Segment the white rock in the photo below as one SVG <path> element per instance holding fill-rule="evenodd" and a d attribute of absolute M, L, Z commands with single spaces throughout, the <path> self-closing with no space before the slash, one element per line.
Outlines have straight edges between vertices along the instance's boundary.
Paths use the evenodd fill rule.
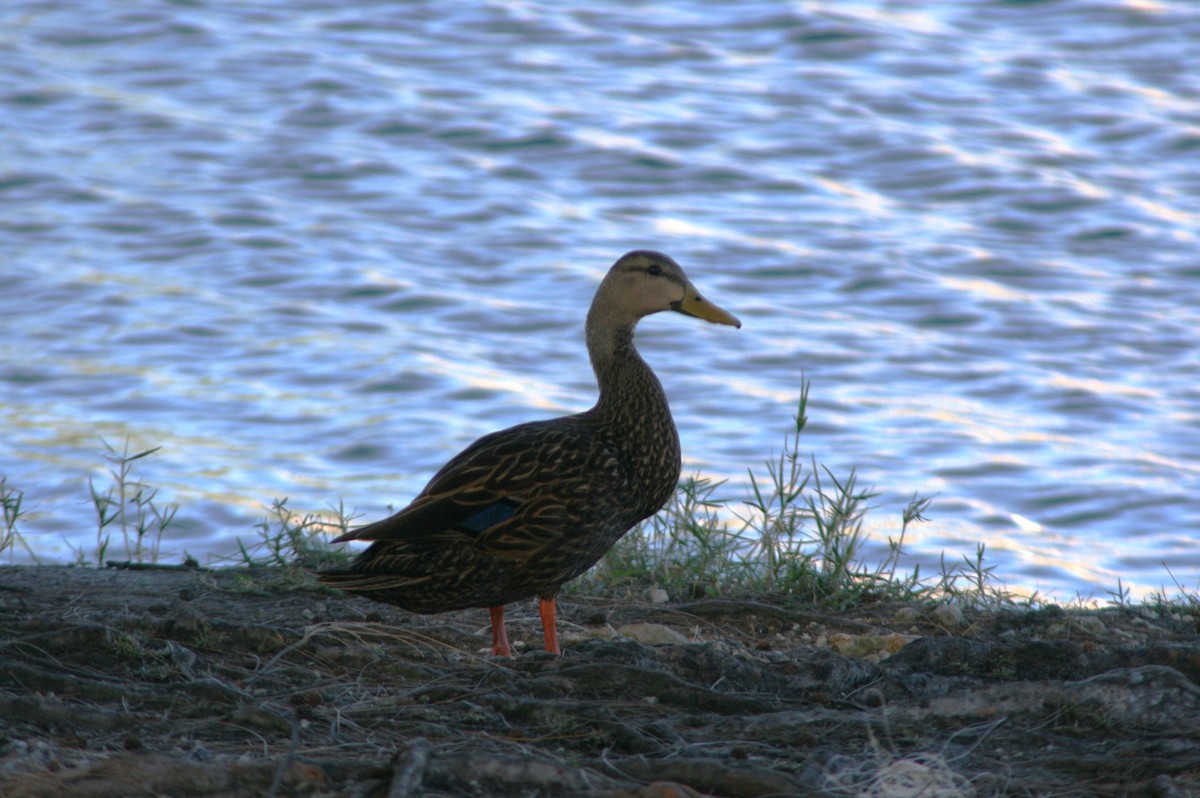
<path fill-rule="evenodd" d="M 1108 633 L 1107 627 L 1101 619 L 1095 616 L 1085 615 L 1077 619 L 1075 624 L 1079 630 L 1086 634 L 1096 636 L 1102 636 Z"/>
<path fill-rule="evenodd" d="M 962 611 L 958 606 L 951 604 L 941 604 L 934 608 L 930 613 L 930 620 L 944 627 L 952 629 L 958 628 L 964 625 L 964 617 Z"/>

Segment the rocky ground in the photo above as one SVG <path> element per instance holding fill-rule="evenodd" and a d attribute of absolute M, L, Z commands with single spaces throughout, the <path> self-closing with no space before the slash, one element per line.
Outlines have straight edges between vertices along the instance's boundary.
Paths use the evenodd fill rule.
<path fill-rule="evenodd" d="M 135 571 L 43 567 L 0 567 L 0 794 L 6 798 L 142 796 L 589 796 L 661 798 L 692 796 L 1200 796 L 1200 614 L 1133 609 L 1009 611 L 963 617 L 951 608 L 875 607 L 834 614 L 761 602 L 710 600 L 680 604 L 569 598 L 559 602 L 565 653 L 560 659 L 541 652 L 535 602 L 511 608 L 510 635 L 530 649 L 512 659 L 489 658 L 485 610 L 424 617 L 318 588 L 307 575 L 285 570 Z"/>

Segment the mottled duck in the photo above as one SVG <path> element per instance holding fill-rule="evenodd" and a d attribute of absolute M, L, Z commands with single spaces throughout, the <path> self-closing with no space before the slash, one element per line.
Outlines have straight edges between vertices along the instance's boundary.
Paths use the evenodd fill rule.
<path fill-rule="evenodd" d="M 373 541 L 349 566 L 320 572 L 319 579 L 332 586 L 423 614 L 475 607 L 490 608 L 494 655 L 509 656 L 511 651 L 504 624 L 504 605 L 538 595 L 546 650 L 559 655 L 555 599 L 562 585 L 587 570 L 634 525 L 658 511 L 675 491 L 681 468 L 679 437 L 661 384 L 634 346 L 633 331 L 640 318 L 667 309 L 711 322 L 741 327 L 738 318 L 702 298 L 675 260 L 654 251 L 632 251 L 615 262 L 599 286 L 586 319 L 586 343 L 600 391 L 595 407 L 579 414 L 526 423 L 485 435 L 448 462 L 409 505 L 386 519 L 347 532 L 333 541 Z"/>

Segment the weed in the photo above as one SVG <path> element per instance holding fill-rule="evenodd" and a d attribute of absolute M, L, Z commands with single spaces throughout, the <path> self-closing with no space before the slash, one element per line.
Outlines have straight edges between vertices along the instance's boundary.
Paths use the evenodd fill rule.
<path fill-rule="evenodd" d="M 118 515 L 119 509 L 114 510 L 113 488 L 109 488 L 106 492 L 102 493 L 96 489 L 93 478 L 89 476 L 88 485 L 94 509 L 97 515 L 96 555 L 96 565 L 100 566 L 104 561 L 110 542 L 110 536 L 106 529 Z M 75 550 L 77 564 L 82 564 L 86 562 L 83 550 L 80 548 Z"/>
<path fill-rule="evenodd" d="M 98 566 L 105 562 L 112 542 L 109 527 L 115 523 L 119 525 L 126 558 L 138 563 L 158 562 L 162 537 L 169 526 L 173 524 L 180 505 L 173 503 L 161 506 L 156 502 L 158 489 L 133 476 L 134 463 L 162 449 L 157 447 L 131 454 L 127 437 L 120 453 L 105 441 L 101 441 L 108 453 L 104 457 L 112 466 L 109 471 L 112 482 L 103 492 L 97 488 L 93 478 L 89 475 L 88 486 L 97 521 L 95 561 Z M 86 561 L 82 549 L 75 549 L 76 560 L 81 563 Z"/>
<path fill-rule="evenodd" d="M 144 648 L 139 640 L 130 632 L 111 628 L 106 630 L 106 641 L 113 652 L 120 660 L 140 660 L 145 654 Z"/>
<path fill-rule="evenodd" d="M 923 520 L 932 498 L 915 495 L 905 510 L 900 534 L 889 542 L 888 556 L 873 569 L 862 562 L 863 520 L 877 494 L 859 486 L 856 470 L 841 479 L 810 456 L 807 463 L 800 450 L 800 436 L 807 422 L 808 382 L 803 382 L 792 429 L 786 434 L 781 453 L 765 462 L 765 476 L 748 470 L 748 497 L 739 504 L 713 495 L 725 485 L 694 477 L 686 478 L 667 507 L 620 540 L 591 575 L 610 589 L 621 584 L 654 584 L 681 596 L 751 593 L 801 597 L 816 602 L 844 605 L 874 597 L 913 598 L 925 590 L 917 570 L 907 576 L 896 573 L 908 525 Z"/>
<path fill-rule="evenodd" d="M 1106 603 L 1112 606 L 1124 609 L 1129 609 L 1132 605 L 1130 588 L 1122 582 L 1121 578 L 1118 577 L 1117 586 L 1115 591 L 1107 591 L 1110 598 Z"/>
<path fill-rule="evenodd" d="M 794 431 L 785 435 L 784 446 L 777 459 L 766 460 L 767 478 L 760 481 L 751 469 L 747 470 L 752 497 L 746 501 L 747 514 L 739 517 L 743 524 L 743 531 L 749 531 L 754 542 L 749 552 L 750 559 L 760 559 L 763 569 L 763 587 L 769 590 L 775 588 L 780 577 L 787 577 L 786 581 L 795 581 L 795 577 L 813 567 L 813 557 L 805 553 L 797 541 L 804 528 L 804 522 L 813 518 L 816 511 L 811 501 L 802 501 L 811 476 L 804 473 L 799 450 L 800 435 L 807 422 L 808 383 L 803 383 L 794 420 Z"/>
<path fill-rule="evenodd" d="M 690 477 L 683 481 L 665 508 L 619 541 L 600 563 L 596 572 L 599 579 L 609 587 L 630 583 L 652 582 L 675 593 L 693 596 L 721 592 L 724 583 L 741 581 L 729 568 L 739 563 L 737 550 L 744 548 L 743 541 L 729 532 L 720 519 L 719 512 L 725 502 L 713 498 L 713 492 L 723 484 L 696 477 Z"/>
<path fill-rule="evenodd" d="M 308 513 L 301 514 L 289 508 L 286 497 L 282 499 L 275 498 L 267 509 L 268 513 L 255 527 L 260 539 L 247 545 L 239 536 L 237 543 L 242 564 L 249 566 L 298 566 L 302 568 L 313 568 L 348 562 L 350 555 L 345 549 L 333 549 L 325 532 L 331 527 L 344 533 L 358 514 L 346 512 L 344 505 L 340 500 L 336 508 L 331 505 L 332 521 L 320 514 Z"/>
<path fill-rule="evenodd" d="M 10 560 L 18 544 L 25 549 L 35 562 L 39 562 L 38 558 L 18 530 L 18 522 L 26 512 L 22 507 L 24 492 L 8 485 L 6 477 L 0 477 L 0 503 L 3 513 L 3 526 L 0 530 L 0 553 L 8 549 L 10 553 Z"/>
<path fill-rule="evenodd" d="M 963 555 L 961 564 L 951 565 L 947 563 L 944 551 L 941 557 L 940 573 L 936 581 L 927 591 L 933 596 L 949 600 L 960 605 L 991 609 L 1006 607 L 1037 605 L 1041 600 L 1036 592 L 1030 596 L 1020 596 L 1009 591 L 998 584 L 994 573 L 995 565 L 985 566 L 986 544 L 978 542 L 974 558 Z"/>
<path fill-rule="evenodd" d="M 1167 564 L 1163 562 L 1163 567 L 1170 577 L 1178 593 L 1174 595 L 1169 595 L 1165 588 L 1151 594 L 1143 599 L 1144 604 L 1160 613 L 1176 615 L 1188 614 L 1200 617 L 1200 586 L 1190 589 L 1181 584 Z"/>

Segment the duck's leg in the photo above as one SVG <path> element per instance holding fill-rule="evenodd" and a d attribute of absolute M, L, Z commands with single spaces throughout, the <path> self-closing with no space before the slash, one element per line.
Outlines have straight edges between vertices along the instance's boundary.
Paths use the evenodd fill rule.
<path fill-rule="evenodd" d="M 511 657 L 511 647 L 506 632 L 504 620 L 505 606 L 501 605 L 489 608 L 493 640 L 492 651 L 493 655 L 507 657 Z"/>
<path fill-rule="evenodd" d="M 545 650 L 556 655 L 562 655 L 557 638 L 556 619 L 556 602 L 554 598 L 541 598 L 539 607 L 544 636 Z"/>

